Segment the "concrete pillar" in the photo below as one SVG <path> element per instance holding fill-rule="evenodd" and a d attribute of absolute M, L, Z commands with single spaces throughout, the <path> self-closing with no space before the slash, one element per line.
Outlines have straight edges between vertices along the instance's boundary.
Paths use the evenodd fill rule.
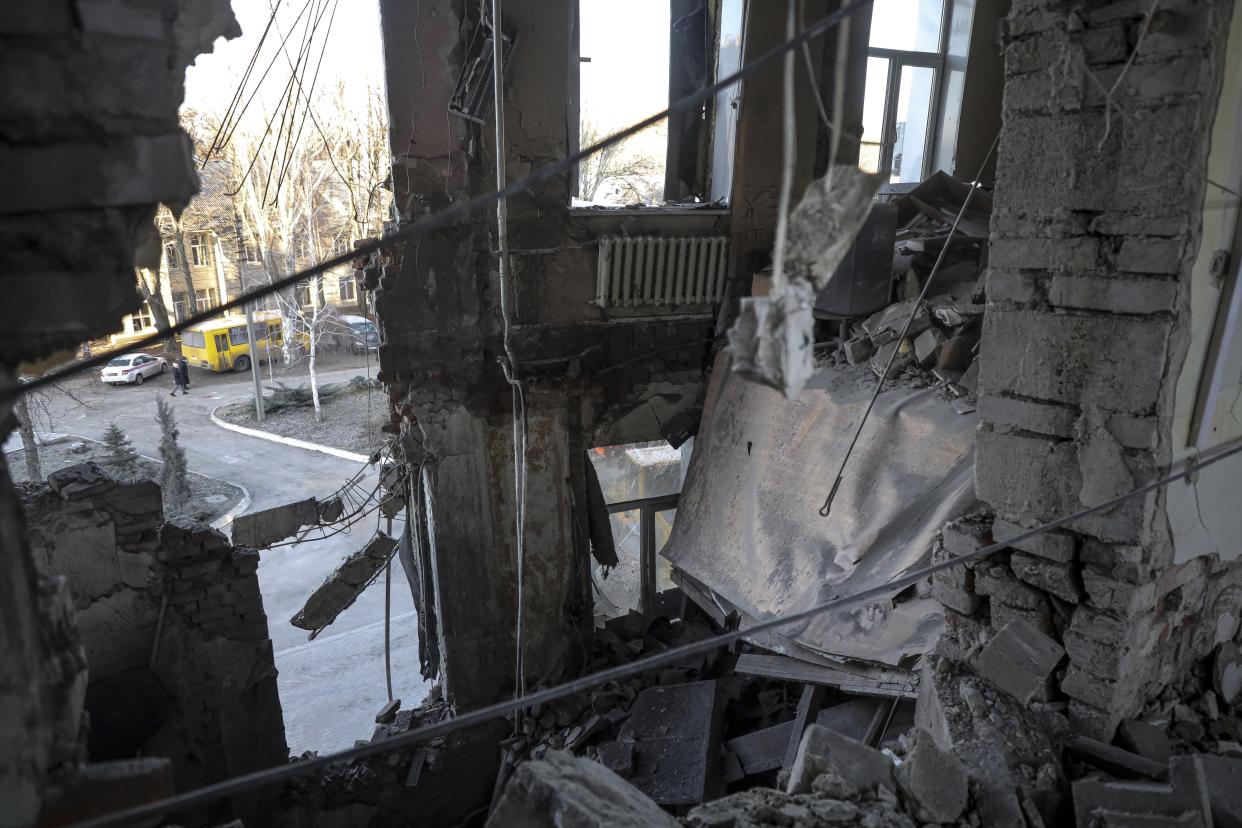
<path fill-rule="evenodd" d="M 380 376 L 399 402 L 403 428 L 432 455 L 426 467 L 431 503 L 428 520 L 442 675 L 448 699 L 461 710 L 503 698 L 514 687 L 518 592 L 516 543 L 512 393 L 496 360 L 503 352 L 498 284 L 492 250 L 494 212 L 405 245 L 400 264 L 382 278 L 376 306 L 385 331 Z M 476 21 L 477 4 L 456 0 L 410 3 L 388 0 L 382 6 L 388 73 L 397 202 L 407 222 L 493 188 L 490 113 L 485 128 L 446 113 Z M 568 616 L 582 594 L 571 527 L 569 394 L 531 392 L 527 400 L 528 461 L 524 623 L 527 676 L 531 685 L 555 671 L 566 649 Z M 530 157 L 513 149 L 530 140 L 535 108 L 542 107 L 565 113 L 564 86 L 530 63 L 549 59 L 562 66 L 569 19 L 530 2 L 510 2 L 505 11 L 506 22 L 521 29 L 522 53 L 529 55 L 506 87 L 513 131 L 509 161 L 515 176 L 529 169 Z M 513 200 L 514 222 L 540 217 L 537 197 Z M 541 196 L 564 211 L 569 201 L 563 181 Z M 554 125 L 564 146 L 564 120 Z"/>

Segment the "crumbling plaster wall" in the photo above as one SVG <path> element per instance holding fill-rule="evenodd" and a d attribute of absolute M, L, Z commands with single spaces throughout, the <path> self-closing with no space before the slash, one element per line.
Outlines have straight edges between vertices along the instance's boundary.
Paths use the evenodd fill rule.
<path fill-rule="evenodd" d="M 65 578 L 90 669 L 89 685 L 84 685 L 86 710 L 91 714 L 90 758 L 97 761 L 151 755 L 171 758 L 178 789 L 183 790 L 285 762 L 287 753 L 272 650 L 257 577 L 258 553 L 232 547 L 219 532 L 191 523 L 164 523 L 160 488 L 150 480 L 120 485 L 91 463 L 54 472 L 46 485 L 28 485 L 23 493 L 33 556 L 42 573 Z M 260 793 L 234 802 L 239 815 L 262 816 L 271 794 Z"/>
<path fill-rule="evenodd" d="M 1134 0 L 1102 4 L 1025 0 L 1014 3 L 1006 28 L 1004 120 L 999 155 L 983 339 L 976 472 L 978 494 L 996 510 L 993 537 L 1002 541 L 1024 527 L 1103 502 L 1157 476 L 1173 455 L 1173 390 L 1186 346 L 1189 276 L 1200 234 L 1206 157 L 1221 82 L 1232 1 L 1162 2 L 1140 44 L 1141 19 L 1151 4 Z M 1176 566 L 1161 494 L 1150 494 L 1017 545 L 1007 563 L 983 563 L 965 583 L 975 596 L 987 596 L 993 627 L 1006 617 L 1023 616 L 1062 641 L 1070 659 L 1058 678 L 1076 728 L 1107 737 L 1121 717 L 1135 713 L 1149 696 L 1213 646 L 1217 620 L 1238 600 L 1242 573 L 1211 558 Z M 1104 91 L 1114 87 L 1111 110 Z"/>

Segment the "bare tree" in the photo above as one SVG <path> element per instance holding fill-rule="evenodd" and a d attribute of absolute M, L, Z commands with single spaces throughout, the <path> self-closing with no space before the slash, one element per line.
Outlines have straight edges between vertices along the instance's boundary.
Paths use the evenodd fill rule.
<path fill-rule="evenodd" d="M 316 211 L 325 182 L 332 171 L 331 165 L 316 162 L 333 148 L 305 140 L 289 146 L 287 152 L 277 151 L 286 145 L 239 131 L 233 134 L 229 155 L 233 162 L 236 179 L 236 201 L 246 232 L 251 236 L 269 282 L 278 281 L 297 271 L 300 265 L 319 260 L 313 253 L 313 241 L 305 232 Z M 282 322 L 284 363 L 289 366 L 293 361 L 297 344 L 296 332 L 300 310 L 294 287 L 290 286 L 276 296 Z"/>
<path fill-rule="evenodd" d="M 595 201 L 606 184 L 616 187 L 627 201 L 650 201 L 653 188 L 653 182 L 659 171 L 659 165 L 650 155 L 634 151 L 631 138 L 606 148 L 579 163 L 579 198 L 588 201 Z M 580 146 L 585 148 L 598 142 L 605 137 L 597 124 L 591 121 L 583 121 L 580 132 Z"/>

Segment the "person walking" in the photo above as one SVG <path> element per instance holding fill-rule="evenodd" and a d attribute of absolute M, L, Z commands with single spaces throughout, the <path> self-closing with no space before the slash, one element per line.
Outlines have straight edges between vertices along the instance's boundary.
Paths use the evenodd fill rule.
<path fill-rule="evenodd" d="M 172 374 L 173 372 L 174 389 L 169 395 L 176 396 L 179 389 L 183 395 L 188 394 L 188 373 L 185 358 L 181 359 L 173 363 Z"/>

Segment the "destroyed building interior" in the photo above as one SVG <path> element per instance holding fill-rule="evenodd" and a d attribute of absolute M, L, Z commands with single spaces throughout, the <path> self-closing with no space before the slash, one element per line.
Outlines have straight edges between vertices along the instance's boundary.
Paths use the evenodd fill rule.
<path fill-rule="evenodd" d="M 353 475 L 208 522 L 166 508 L 169 475 L 123 478 L 89 459 L 33 480 L 5 453 L 0 472 L 0 825 L 594 828 L 606 826 L 1242 826 L 1242 420 L 1242 284 L 1242 16 L 1232 0 L 657 0 L 378 0 L 391 214 L 368 237 L 277 284 L 239 283 L 260 294 L 344 265 L 341 296 L 374 310 L 380 415 Z M 0 11 L 1 212 L 0 405 L 5 439 L 23 429 L 23 400 L 109 358 L 81 347 L 140 309 L 134 268 L 160 267 L 159 210 L 191 203 L 203 172 L 181 115 L 187 68 L 243 33 L 230 0 L 45 0 Z M 341 743 L 310 750 L 303 734 L 336 714 L 293 716 L 307 698 L 340 691 L 306 680 L 295 699 L 281 684 L 283 641 L 316 642 L 356 601 L 383 608 L 383 648 L 367 657 L 370 696 Z M 644 120 L 611 136 L 579 127 L 602 72 L 637 87 L 649 75 L 635 67 L 668 52 Z M 297 614 L 276 615 L 270 564 L 329 534 L 345 545 L 296 596 Z M 629 138 L 658 143 L 656 185 L 587 185 L 586 165 Z M 584 9 L 594 2 L 630 15 L 658 6 L 620 66 L 600 59 Z M 153 349 L 211 316 L 188 309 L 141 346 Z M 314 675 L 353 671 L 327 656 L 351 645 L 339 636 Z"/>

